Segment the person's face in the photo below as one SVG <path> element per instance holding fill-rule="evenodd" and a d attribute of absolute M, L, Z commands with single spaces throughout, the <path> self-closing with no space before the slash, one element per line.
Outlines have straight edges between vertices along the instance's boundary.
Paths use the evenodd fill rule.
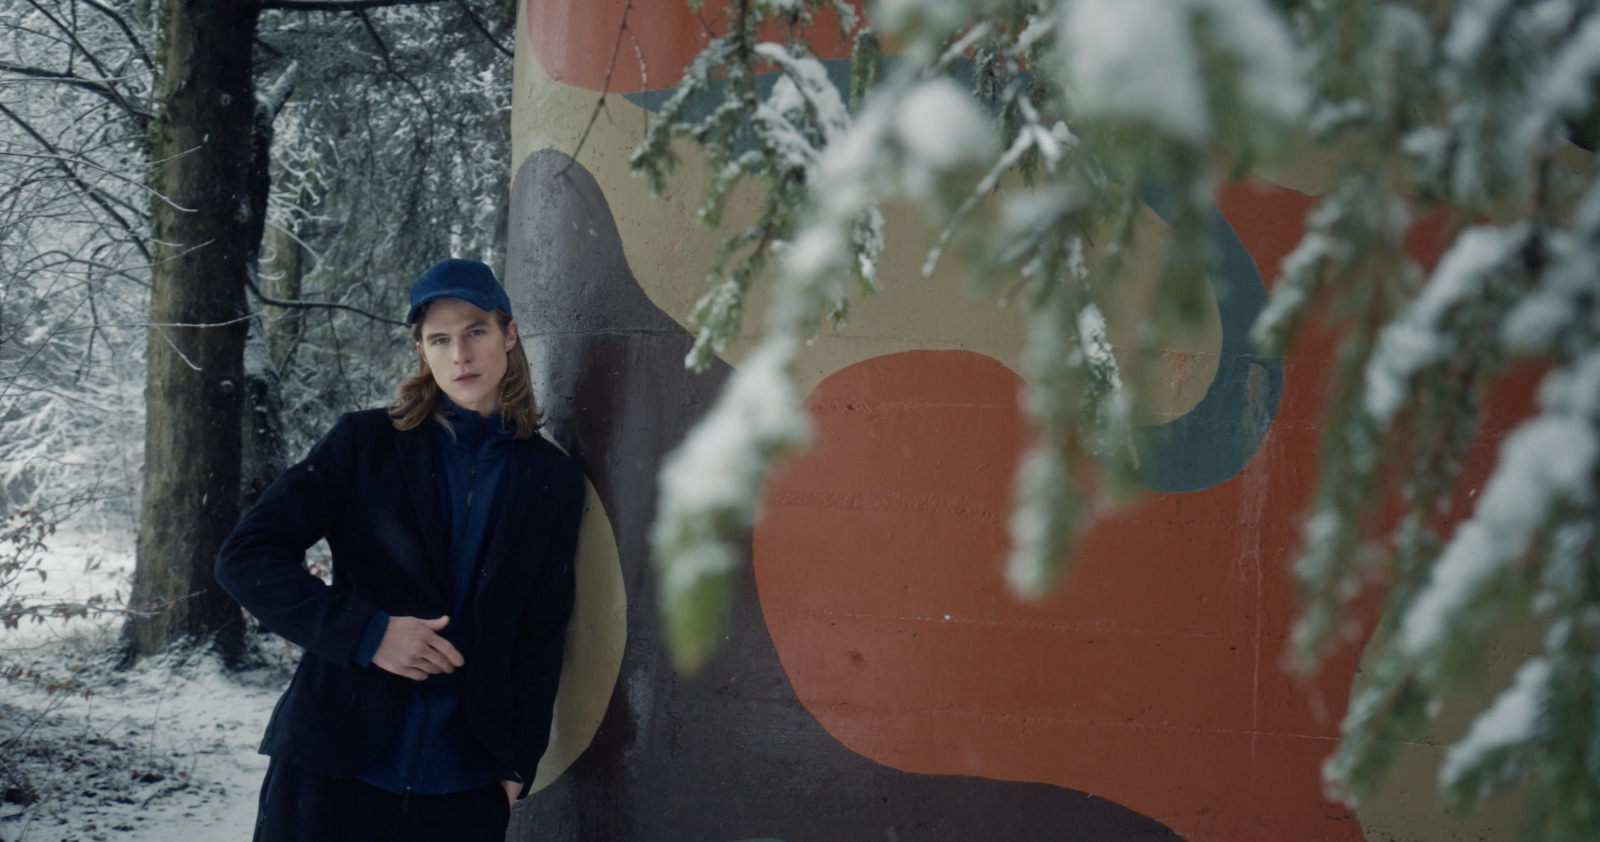
<path fill-rule="evenodd" d="M 507 354 L 517 341 L 517 324 L 512 320 L 502 332 L 494 315 L 460 299 L 437 299 L 428 306 L 422 323 L 421 340 L 417 346 L 438 385 L 457 406 L 484 415 L 498 412 L 501 383 L 507 370 Z"/>

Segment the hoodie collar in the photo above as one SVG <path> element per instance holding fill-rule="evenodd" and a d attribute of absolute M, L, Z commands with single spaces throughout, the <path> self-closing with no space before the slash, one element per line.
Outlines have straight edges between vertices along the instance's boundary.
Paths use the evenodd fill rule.
<path fill-rule="evenodd" d="M 505 426 L 499 414 L 481 415 L 477 412 L 459 407 L 445 395 L 441 393 L 439 397 L 441 402 L 440 413 L 446 428 L 444 437 L 446 441 L 466 446 L 468 442 L 482 442 L 497 443 L 510 439 L 510 432 Z"/>

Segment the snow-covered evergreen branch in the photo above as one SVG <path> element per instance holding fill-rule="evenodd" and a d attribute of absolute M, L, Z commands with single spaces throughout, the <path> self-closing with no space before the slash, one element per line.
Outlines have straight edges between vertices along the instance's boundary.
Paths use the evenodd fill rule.
<path fill-rule="evenodd" d="M 795 359 L 819 324 L 840 323 L 856 290 L 875 290 L 881 199 L 912 196 L 943 230 L 926 270 L 948 249 L 962 249 L 991 287 L 1024 307 L 1029 331 L 1022 365 L 1035 441 L 1019 472 L 1008 579 L 1019 592 L 1038 593 L 1054 582 L 1081 526 L 1138 471 L 1127 420 L 1144 348 L 1110 349 L 1096 302 L 1130 247 L 1134 218 L 1148 202 L 1159 205 L 1173 232 L 1151 321 L 1157 327 L 1191 320 L 1205 296 L 1205 230 L 1222 149 L 1238 171 L 1279 154 L 1293 132 L 1340 150 L 1340 161 L 1251 336 L 1266 353 L 1283 353 L 1313 318 L 1341 331 L 1316 489 L 1295 568 L 1306 603 L 1292 643 L 1295 662 L 1308 670 L 1350 634 L 1349 602 L 1379 581 L 1389 590 L 1372 651 L 1373 678 L 1352 701 L 1328 780 L 1354 801 L 1373 788 L 1403 740 L 1417 733 L 1502 619 L 1529 614 L 1548 629 L 1545 648 L 1446 759 L 1441 786 L 1458 806 L 1531 775 L 1541 782 L 1534 803 L 1538 839 L 1589 839 L 1600 831 L 1600 579 L 1600 456 L 1600 189 L 1592 162 L 1578 172 L 1557 162 L 1569 137 L 1592 140 L 1600 123 L 1600 12 L 1590 0 L 1276 4 L 1219 0 L 883 0 L 857 42 L 848 118 L 797 33 L 817 2 L 738 2 L 732 28 L 701 52 L 634 159 L 659 193 L 681 136 L 701 144 L 713 167 L 702 220 L 716 227 L 727 192 L 749 174 L 763 178 L 767 199 L 755 225 L 728 238 L 693 318 L 699 333 L 689 363 L 701 367 L 739 334 L 747 291 L 768 277 L 774 289 L 764 335 L 717 406 L 665 468 L 655 544 L 675 651 L 688 667 L 704 661 L 718 636 L 724 593 L 769 460 L 806 439 L 791 377 Z M 1508 437 L 1470 520 L 1448 535 L 1439 528 L 1443 511 L 1463 499 L 1462 470 L 1479 432 L 1485 397 L 1517 357 L 1548 364 L 1538 415 Z M 1408 256 L 1407 236 L 1428 209 L 1451 216 L 1454 244 L 1429 274 Z M 775 17 L 792 25 L 784 44 L 757 44 L 759 24 Z M 756 73 L 769 65 L 783 75 L 767 97 L 757 96 Z M 1110 224 L 1111 242 L 1087 248 L 1090 223 Z M 692 98 L 712 105 L 698 122 L 683 117 Z M 879 65 L 878 31 L 901 52 Z M 1138 333 L 1147 346 L 1159 341 L 1159 328 Z"/>
<path fill-rule="evenodd" d="M 1593 3 L 1534 4 L 1469 0 L 1441 9 L 1398 4 L 1357 4 L 1342 10 L 1313 7 L 1298 20 L 1316 67 L 1319 99 L 1308 128 L 1350 153 L 1351 163 L 1323 201 L 1256 331 L 1257 339 L 1281 343 L 1317 297 L 1346 334 L 1328 418 L 1321 474 L 1297 568 L 1307 606 L 1295 636 L 1296 658 L 1307 668 L 1348 633 L 1348 602 L 1376 581 L 1389 588 L 1371 651 L 1372 679 L 1352 698 L 1339 751 L 1325 767 L 1332 786 L 1357 802 L 1377 786 L 1402 740 L 1420 733 L 1454 687 L 1481 668 L 1482 646 L 1505 621 L 1531 621 L 1546 627 L 1545 652 L 1527 658 L 1514 683 L 1447 754 L 1439 783 L 1449 802 L 1460 808 L 1530 777 L 1536 781 L 1531 827 L 1537 839 L 1591 839 L 1600 827 L 1600 795 L 1592 771 L 1600 761 L 1600 668 L 1593 629 L 1600 628 L 1600 546 L 1596 541 L 1600 386 L 1594 360 L 1599 347 L 1600 185 L 1555 163 L 1569 131 L 1595 114 L 1600 65 L 1593 47 L 1600 21 Z M 1500 443 L 1498 463 L 1482 490 L 1461 488 L 1464 465 L 1480 427 L 1485 397 L 1515 357 L 1549 364 L 1540 392 L 1540 411 Z M 1405 256 L 1404 239 L 1417 216 L 1413 203 L 1439 204 L 1456 219 L 1455 241 L 1427 279 Z M 1444 511 L 1475 494 L 1472 517 L 1447 534 L 1439 528 Z M 1378 529 L 1384 506 L 1399 508 L 1392 527 Z"/>
<path fill-rule="evenodd" d="M 766 5 L 741 3 L 733 7 L 729 33 L 713 40 L 694 60 L 633 159 L 658 193 L 675 159 L 670 138 L 687 136 L 701 144 L 714 172 L 700 219 L 715 226 L 727 191 L 747 174 L 760 174 L 769 192 L 755 224 L 727 240 L 712 269 L 711 287 L 690 316 L 699 333 L 688 364 L 701 367 L 739 335 L 746 292 L 770 269 L 774 290 L 764 339 L 729 385 L 727 394 L 664 470 L 655 546 L 675 653 L 690 667 L 710 655 L 723 604 L 677 594 L 725 593 L 737 541 L 750 525 L 762 475 L 773 456 L 803 439 L 804 419 L 791 399 L 782 412 L 754 413 L 740 395 L 792 393 L 793 363 L 806 341 L 821 325 L 842 326 L 854 290 L 875 291 L 882 222 L 877 203 L 890 197 L 911 199 L 946 231 L 928 264 L 949 244 L 964 248 L 1021 283 L 1019 300 L 1030 325 L 1023 372 L 1031 387 L 1027 409 L 1039 435 L 1022 473 L 1010 579 L 1020 590 L 1037 593 L 1054 580 L 1089 506 L 1088 460 L 1103 461 L 1099 486 L 1124 495 L 1136 468 L 1129 423 L 1132 397 L 1109 346 L 1093 287 L 1086 231 L 1095 217 L 1114 216 L 1121 234 L 1104 249 L 1112 278 L 1145 193 L 1165 195 L 1176 236 L 1167 254 L 1171 291 L 1159 297 L 1177 318 L 1194 318 L 1205 291 L 1205 234 L 1215 169 L 1210 148 L 1219 141 L 1249 157 L 1279 144 L 1304 97 L 1285 25 L 1262 3 L 1148 3 L 1129 21 L 1111 4 L 903 2 L 880 7 L 878 24 L 901 48 L 891 65 L 877 69 L 874 35 L 858 35 L 853 80 L 876 78 L 849 119 L 839 95 L 802 42 L 755 43 Z M 1152 54 L 1178 62 L 1185 74 L 1222 62 L 1236 71 L 1172 113 L 1172 102 L 1138 95 L 1141 87 L 1166 89 L 1145 65 Z M 698 503 L 686 490 L 713 464 L 730 468 L 717 503 Z M 980 234 L 966 224 L 977 204 L 1001 201 L 1000 227 Z M 754 81 L 761 59 L 781 73 L 770 94 L 759 98 Z M 802 28 L 811 4 L 776 4 L 783 19 Z M 738 417 L 765 419 L 759 429 L 710 439 L 707 430 L 736 430 Z M 1121 79 L 1134 97 L 1099 97 L 1105 79 Z M 1032 188 L 995 198 L 1004 179 L 1032 179 Z M 1166 37 L 1151 44 L 1136 26 L 1153 22 Z M 753 388 L 756 373 L 784 380 L 782 388 Z M 685 119 L 691 102 L 708 98 L 699 120 Z M 954 81 L 963 68 L 971 69 L 972 86 Z M 738 151 L 745 131 L 754 150 Z M 1118 68 L 1140 67 L 1135 79 Z"/>

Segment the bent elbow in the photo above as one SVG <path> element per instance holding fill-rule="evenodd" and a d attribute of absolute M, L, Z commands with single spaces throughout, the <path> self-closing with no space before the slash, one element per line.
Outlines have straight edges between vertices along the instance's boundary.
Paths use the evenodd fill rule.
<path fill-rule="evenodd" d="M 238 590 L 240 567 L 235 536 L 230 535 L 219 550 L 213 564 L 213 575 L 220 586 L 236 599 L 239 598 Z"/>

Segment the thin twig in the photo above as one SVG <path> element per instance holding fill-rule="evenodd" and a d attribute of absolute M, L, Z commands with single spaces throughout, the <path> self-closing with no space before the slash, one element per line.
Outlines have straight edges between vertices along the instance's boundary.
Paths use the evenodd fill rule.
<path fill-rule="evenodd" d="M 69 73 L 22 65 L 0 61 L 0 70 L 48 82 L 55 82 L 89 91 L 102 97 L 116 105 L 139 123 L 142 130 L 154 116 L 150 113 L 133 105 L 118 91 L 107 82 L 83 78 Z"/>
<path fill-rule="evenodd" d="M 63 161 L 57 160 L 56 165 L 80 190 L 84 194 L 115 220 L 132 238 L 133 243 L 147 260 L 153 259 L 144 243 L 141 233 L 135 230 L 130 222 L 122 217 L 111 205 L 110 200 L 99 190 L 88 184 L 69 166 Z M 43 147 L 53 153 L 61 156 L 61 151 L 19 115 L 0 103 L 0 115 L 4 115 L 17 125 Z"/>
<path fill-rule="evenodd" d="M 0 152 L 0 156 L 73 163 L 88 167 L 145 192 L 176 210 L 183 213 L 196 213 L 197 209 L 186 208 L 174 202 L 164 194 L 139 180 L 126 177 L 115 171 L 85 159 L 57 154 L 50 155 L 24 152 Z"/>
<path fill-rule="evenodd" d="M 411 89 L 427 114 L 429 119 L 429 129 L 427 136 L 432 137 L 432 125 L 434 118 L 432 107 L 424 93 L 417 84 L 406 75 L 401 73 L 395 68 L 390 51 L 368 16 L 360 9 L 355 12 L 365 28 L 379 49 L 388 75 L 392 76 Z"/>
<path fill-rule="evenodd" d="M 404 322 L 386 317 L 349 305 L 338 302 L 321 302 L 279 299 L 268 296 L 262 292 L 254 280 L 246 278 L 246 284 L 253 295 L 264 304 L 289 309 L 336 309 L 352 312 L 378 322 L 405 328 Z"/>
<path fill-rule="evenodd" d="M 203 369 L 192 361 L 173 341 L 159 325 L 151 325 L 174 352 L 178 355 L 180 359 L 192 369 L 197 372 L 203 371 Z"/>
<path fill-rule="evenodd" d="M 115 78 L 117 74 L 112 73 L 84 43 L 78 38 L 77 33 L 40 4 L 37 0 L 27 0 L 39 13 L 52 22 L 95 69 L 105 78 Z M 142 131 L 150 116 L 134 108 L 117 93 L 112 93 L 118 103 L 140 122 Z"/>
<path fill-rule="evenodd" d="M 514 58 L 514 51 L 499 43 L 487 27 L 470 7 L 465 0 L 454 0 L 460 9 L 477 30 L 481 32 L 494 48 L 508 57 Z"/>
<path fill-rule="evenodd" d="M 121 14 L 95 0 L 81 0 L 86 5 L 95 9 L 110 18 L 121 29 L 141 61 L 152 71 L 156 69 L 153 60 L 146 51 L 143 44 L 136 35 L 132 27 Z"/>
<path fill-rule="evenodd" d="M 633 0 L 627 0 L 623 12 L 612 48 L 602 89 L 591 114 L 569 160 L 556 175 L 562 177 L 577 160 L 592 129 L 606 105 L 606 97 L 609 92 L 623 35 L 628 32 L 627 19 L 633 7 Z"/>
<path fill-rule="evenodd" d="M 266 10 L 319 11 L 329 11 L 338 12 L 402 6 L 429 5 L 446 2 L 451 0 L 261 0 L 258 8 Z"/>
<path fill-rule="evenodd" d="M 322 255 L 296 233 L 287 227 L 274 223 L 269 220 L 266 226 L 290 239 L 307 253 L 313 259 L 313 270 L 322 263 Z"/>
<path fill-rule="evenodd" d="M 392 59 L 391 53 L 364 10 L 357 8 L 356 15 L 378 48 L 385 67 L 388 73 L 397 77 L 401 76 L 395 68 Z"/>

